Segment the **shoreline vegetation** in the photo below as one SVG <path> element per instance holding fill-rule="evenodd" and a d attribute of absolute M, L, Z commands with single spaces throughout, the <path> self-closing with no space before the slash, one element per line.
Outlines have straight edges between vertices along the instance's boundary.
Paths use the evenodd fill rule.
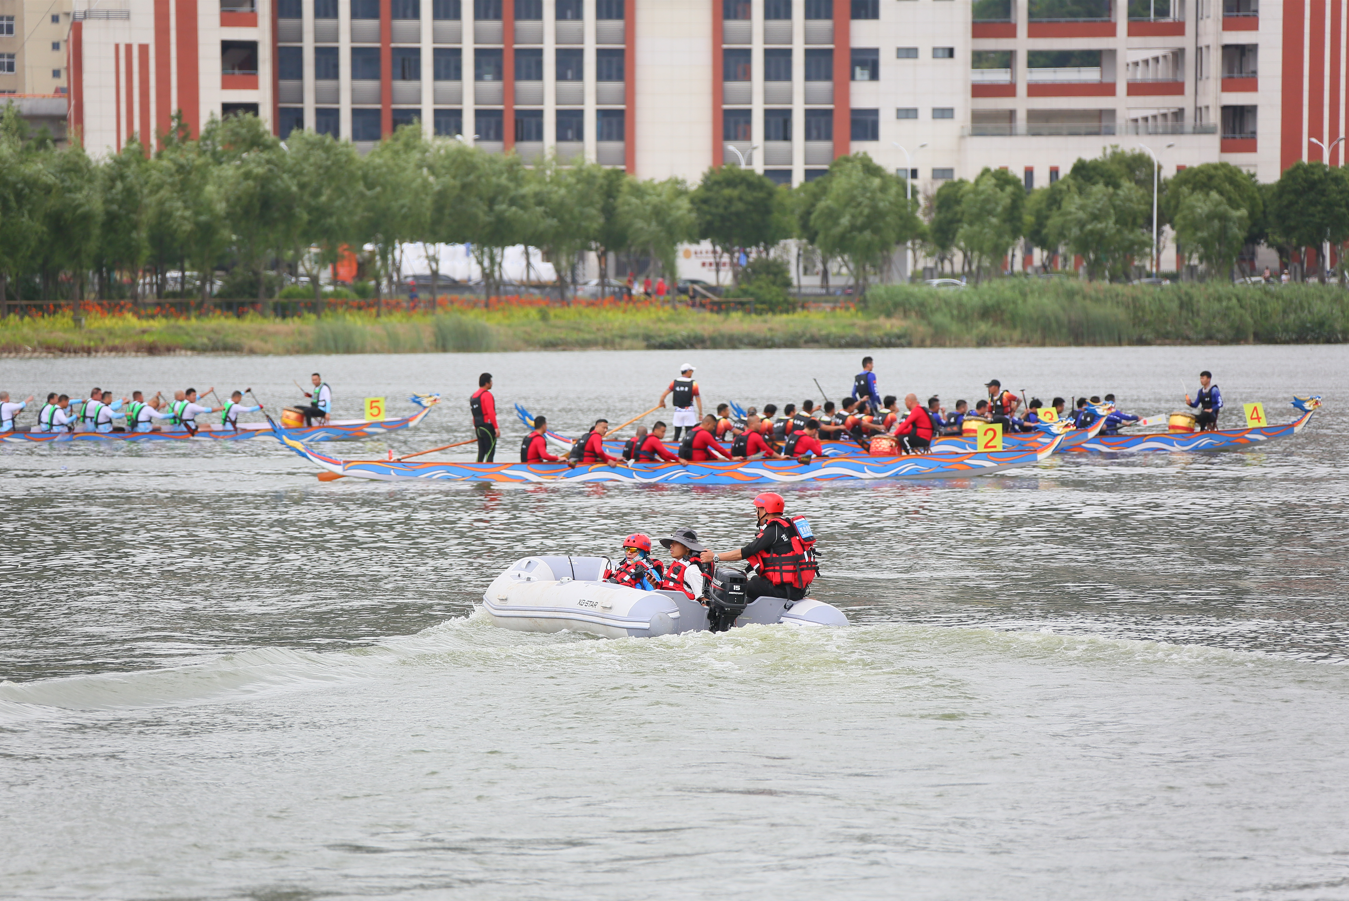
<path fill-rule="evenodd" d="M 1087 346 L 1262 343 L 1269 344 L 1343 343 L 1349 339 L 1349 289 L 1303 283 L 1272 287 L 1208 283 L 1138 286 L 1014 278 L 961 289 L 939 289 L 906 285 L 875 286 L 857 306 L 756 315 L 662 307 L 647 303 L 571 306 L 529 297 L 495 301 L 485 310 L 481 300 L 442 298 L 440 311 L 341 311 L 277 318 L 252 312 L 239 316 L 217 313 L 186 317 L 83 310 L 79 322 L 68 307 L 47 316 L 0 318 L 0 355 L 15 356 L 220 354 L 265 355 L 569 350 Z"/>

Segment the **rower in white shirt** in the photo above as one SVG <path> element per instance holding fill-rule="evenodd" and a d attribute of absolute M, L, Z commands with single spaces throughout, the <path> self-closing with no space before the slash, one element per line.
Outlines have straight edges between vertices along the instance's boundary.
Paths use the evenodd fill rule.
<path fill-rule="evenodd" d="M 231 393 L 230 400 L 223 406 L 222 419 L 222 425 L 226 430 L 238 431 L 238 416 L 242 413 L 260 412 L 264 405 L 247 406 L 242 404 L 243 394 L 237 390 Z"/>
<path fill-rule="evenodd" d="M 33 401 L 34 397 L 30 395 L 25 402 L 17 403 L 12 403 L 8 392 L 0 391 L 0 433 L 16 431 L 16 418 L 19 412 L 26 408 L 27 404 Z"/>
<path fill-rule="evenodd" d="M 72 418 L 69 408 L 70 399 L 68 395 L 51 393 L 48 402 L 40 412 L 35 431 L 42 433 L 47 433 L 67 431 Z"/>
<path fill-rule="evenodd" d="M 223 411 L 223 407 L 211 407 L 203 405 L 197 403 L 198 395 L 195 389 L 189 387 L 184 393 L 183 403 L 175 402 L 173 412 L 176 421 L 190 434 L 195 435 L 199 428 L 196 417 L 202 414 L 207 414 Z M 209 394 L 215 389 L 211 388 L 205 393 Z"/>
<path fill-rule="evenodd" d="M 160 411 L 161 397 L 159 392 L 148 402 L 144 402 L 142 391 L 134 391 L 131 400 L 127 406 L 126 415 L 128 431 L 144 433 L 158 430 L 153 420 L 172 420 L 171 414 Z"/>
<path fill-rule="evenodd" d="M 96 386 L 92 391 L 88 399 L 83 402 L 78 414 L 78 420 L 75 431 L 80 432 L 112 432 L 111 411 L 104 411 L 105 404 L 103 400 L 104 392 Z M 106 423 L 106 428 L 101 427 Z"/>

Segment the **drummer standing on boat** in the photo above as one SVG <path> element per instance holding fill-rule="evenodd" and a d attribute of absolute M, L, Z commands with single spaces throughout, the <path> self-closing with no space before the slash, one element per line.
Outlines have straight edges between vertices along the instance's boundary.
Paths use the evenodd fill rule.
<path fill-rule="evenodd" d="M 684 429 L 692 430 L 697 427 L 703 416 L 699 387 L 693 378 L 694 366 L 688 363 L 681 365 L 680 376 L 674 379 L 660 397 L 659 406 L 664 409 L 666 398 L 672 396 L 674 410 L 672 421 L 674 428 L 674 440 L 678 442 Z"/>
<path fill-rule="evenodd" d="M 1215 430 L 1218 416 L 1223 407 L 1223 402 L 1219 387 L 1212 384 L 1211 371 L 1206 370 L 1200 373 L 1201 388 L 1193 399 L 1187 394 L 1186 401 L 1188 406 L 1199 410 L 1196 420 L 1196 426 L 1200 431 Z"/>
<path fill-rule="evenodd" d="M 490 390 L 493 384 L 492 374 L 484 372 L 479 376 L 479 389 L 470 397 L 469 404 L 478 445 L 477 463 L 494 462 L 495 447 L 499 432 L 494 398 Z"/>

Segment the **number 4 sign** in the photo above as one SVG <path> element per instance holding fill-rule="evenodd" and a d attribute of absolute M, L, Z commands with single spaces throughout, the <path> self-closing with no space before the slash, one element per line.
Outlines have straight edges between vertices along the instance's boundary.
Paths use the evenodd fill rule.
<path fill-rule="evenodd" d="M 979 452 L 994 451 L 1001 451 L 1003 447 L 1003 438 L 1002 427 L 1000 423 L 979 423 L 977 430 L 977 438 L 976 447 Z"/>
<path fill-rule="evenodd" d="M 372 421 L 383 420 L 385 416 L 386 405 L 385 398 L 381 397 L 371 397 L 364 400 L 364 412 L 366 421 Z"/>
<path fill-rule="evenodd" d="M 1267 426 L 1267 421 L 1265 417 L 1262 403 L 1257 402 L 1243 404 L 1244 408 L 1247 426 L 1253 428 Z"/>

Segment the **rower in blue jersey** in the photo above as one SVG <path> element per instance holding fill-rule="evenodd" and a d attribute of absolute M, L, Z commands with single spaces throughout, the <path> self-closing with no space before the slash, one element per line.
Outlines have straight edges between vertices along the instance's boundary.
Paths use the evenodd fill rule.
<path fill-rule="evenodd" d="M 865 356 L 862 361 L 862 371 L 855 376 L 852 397 L 861 400 L 867 401 L 872 411 L 880 411 L 883 407 L 878 391 L 876 377 L 873 371 L 874 363 L 872 356 Z"/>
<path fill-rule="evenodd" d="M 1101 434 L 1106 435 L 1117 435 L 1121 426 L 1130 423 L 1135 423 L 1141 420 L 1139 416 L 1127 413 L 1115 408 L 1116 398 L 1114 394 L 1106 394 L 1104 399 L 1106 403 L 1112 407 L 1111 411 L 1106 417 Z"/>
<path fill-rule="evenodd" d="M 1206 370 L 1200 373 L 1201 388 L 1193 400 L 1186 394 L 1186 405 L 1199 410 L 1196 419 L 1196 427 L 1201 431 L 1216 430 L 1218 416 L 1223 407 L 1223 402 L 1219 388 L 1212 383 L 1212 373 Z"/>

